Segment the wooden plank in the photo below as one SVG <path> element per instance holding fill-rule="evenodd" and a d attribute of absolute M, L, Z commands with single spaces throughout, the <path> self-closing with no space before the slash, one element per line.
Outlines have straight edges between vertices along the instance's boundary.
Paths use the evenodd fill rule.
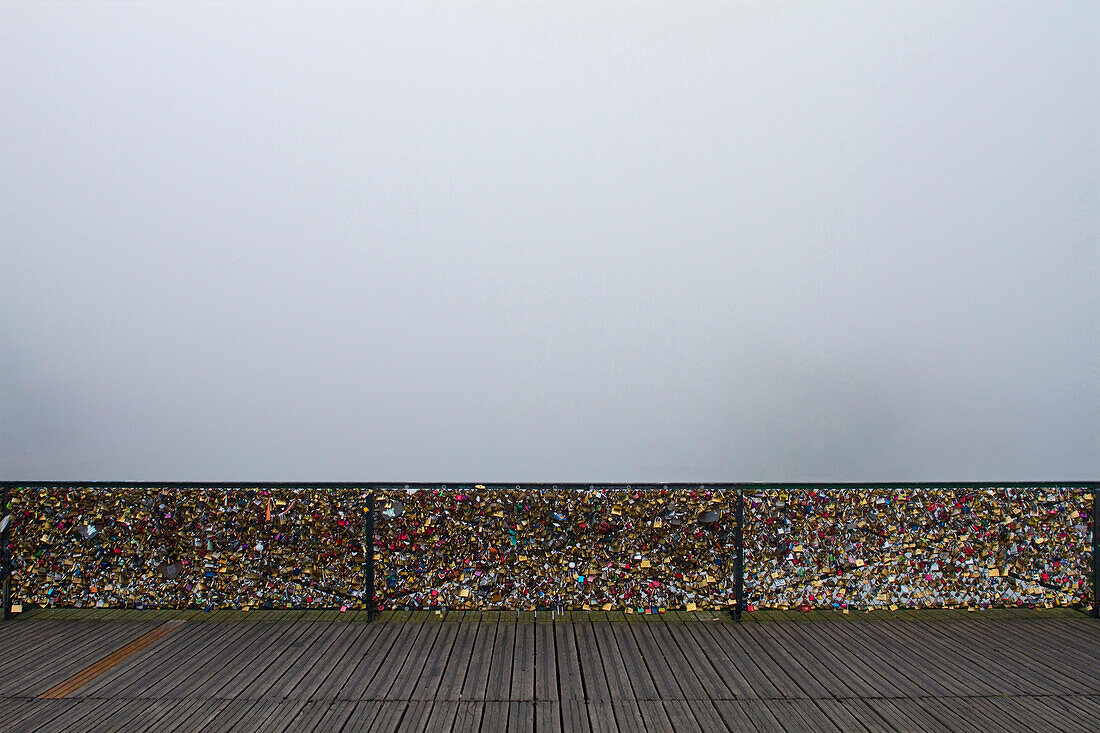
<path fill-rule="evenodd" d="M 325 645 L 325 638 L 333 636 L 336 628 L 331 622 L 311 621 L 305 623 L 302 634 L 277 648 L 263 662 L 266 666 L 253 675 L 253 679 L 238 692 L 239 697 L 250 699 L 281 699 L 280 695 L 273 693 L 278 682 L 285 676 L 290 676 L 299 660 L 304 660 L 308 663 L 316 664 L 321 650 Z"/>
<path fill-rule="evenodd" d="M 264 701 L 254 699 L 253 703 L 242 717 L 235 725 L 233 730 L 242 733 L 255 733 L 259 731 L 267 731 L 284 726 L 286 720 L 291 719 L 306 705 L 305 701 L 298 700 Z"/>
<path fill-rule="evenodd" d="M 787 624 L 773 626 L 776 632 L 785 636 L 794 645 L 793 650 L 800 649 L 829 670 L 853 695 L 863 697 L 892 697 L 902 694 L 898 688 L 887 680 L 874 668 L 828 633 L 829 623 Z"/>
<path fill-rule="evenodd" d="M 406 660 L 392 675 L 392 683 L 383 696 L 388 699 L 411 699 L 414 690 L 422 675 L 424 668 L 436 646 L 437 639 L 444 628 L 444 624 L 437 622 L 425 622 L 422 626 L 421 634 Z"/>
<path fill-rule="evenodd" d="M 515 644 L 513 654 L 513 665 L 510 683 L 511 699 L 517 701 L 533 701 L 535 697 L 535 672 L 536 654 L 534 637 L 535 627 L 534 623 L 521 621 L 515 625 Z M 533 707 L 531 707 L 531 718 L 533 722 Z"/>
<path fill-rule="evenodd" d="M 378 702 L 378 707 L 369 729 L 370 733 L 389 733 L 404 729 L 404 718 L 410 702 L 402 700 L 384 700 Z M 353 724 L 349 724 L 344 730 L 362 730 L 362 728 L 356 728 Z"/>
<path fill-rule="evenodd" d="M 480 624 L 455 623 L 457 630 L 449 659 L 443 670 L 435 696 L 436 700 L 459 700 L 462 694 L 464 683 L 474 652 Z"/>
<path fill-rule="evenodd" d="M 485 704 L 483 700 L 472 701 L 472 700 L 458 702 L 458 707 L 452 729 L 453 733 L 476 733 L 481 730 L 481 721 Z"/>
<path fill-rule="evenodd" d="M 943 636 L 944 641 L 967 656 L 984 669 L 986 678 L 1011 680 L 1021 694 L 1058 694 L 1064 691 L 1064 683 L 1073 686 L 1075 691 L 1084 691 L 1088 689 L 1078 685 L 1072 678 L 1060 675 L 1051 669 L 1048 674 L 1040 673 L 1031 660 L 1025 657 L 1015 657 L 1002 651 L 1003 639 L 989 638 L 982 636 L 977 625 L 970 623 L 949 624 Z"/>
<path fill-rule="evenodd" d="M 535 703 L 531 701 L 513 701 L 508 704 L 508 717 L 505 731 L 509 733 L 535 733 Z M 519 626 L 533 626 L 530 622 Z"/>
<path fill-rule="evenodd" d="M 574 632 L 580 669 L 586 697 L 590 702 L 607 702 L 611 700 L 611 695 L 604 669 L 604 664 L 595 636 L 595 632 L 590 623 L 582 620 L 574 623 Z"/>
<path fill-rule="evenodd" d="M 502 731 L 506 730 L 508 722 L 509 704 L 507 701 L 497 700 L 489 700 L 484 702 L 484 712 L 478 730 L 491 731 Z"/>
<path fill-rule="evenodd" d="M 934 730 L 943 725 L 942 721 L 921 706 L 917 704 L 915 700 L 907 698 L 896 698 L 891 701 L 895 707 L 903 713 L 910 724 L 918 727 L 923 730 Z"/>
<path fill-rule="evenodd" d="M 967 648 L 958 646 L 945 640 L 944 633 L 950 622 L 937 622 L 934 628 L 928 628 L 918 620 L 893 625 L 892 629 L 899 637 L 907 639 L 915 647 L 920 649 L 925 658 L 937 656 L 945 660 L 949 660 L 956 673 L 965 675 L 975 683 L 981 683 L 995 694 L 1021 694 L 1031 687 L 1026 681 L 1004 670 L 997 671 L 991 670 L 989 661 L 971 653 Z"/>
<path fill-rule="evenodd" d="M 0 684 L 0 694 L 41 694 L 96 664 L 105 657 L 134 642 L 153 631 L 157 624 L 124 625 L 108 623 L 99 627 L 99 633 L 82 636 L 79 643 L 74 643 L 61 634 L 53 646 L 42 649 L 34 665 L 25 665 L 9 671 Z"/>
<path fill-rule="evenodd" d="M 974 690 L 950 675 L 947 670 L 929 668 L 929 661 L 922 659 L 919 652 L 904 640 L 890 636 L 893 624 L 885 623 L 876 625 L 852 623 L 829 623 L 823 633 L 830 634 L 836 644 L 847 648 L 853 654 L 864 660 L 890 687 L 883 689 L 885 696 L 902 696 L 949 695 Z"/>
<path fill-rule="evenodd" d="M 589 700 L 586 705 L 590 729 L 594 733 L 617 733 L 619 729 L 616 725 L 614 710 L 611 703 L 608 698 L 607 700 L 597 701 Z"/>
<path fill-rule="evenodd" d="M 310 699 L 335 699 L 350 678 L 361 665 L 373 666 L 388 653 L 392 642 L 401 629 L 400 623 L 386 621 L 366 624 L 364 632 L 345 652 L 334 667 L 330 668 L 320 683 L 309 692 Z"/>
<path fill-rule="evenodd" d="M 992 710 L 994 716 L 1005 722 L 1009 729 L 1017 728 L 1027 730 L 1080 730 L 1079 726 L 1068 727 L 1053 724 L 1040 715 L 1028 697 L 994 697 L 975 700 L 975 704 Z"/>
<path fill-rule="evenodd" d="M 664 700 L 666 713 L 675 730 L 699 730 L 710 731 L 721 730 L 725 729 L 725 724 L 710 700 L 699 699 L 695 700 Z"/>
<path fill-rule="evenodd" d="M 83 669 L 112 651 L 140 637 L 158 625 L 154 623 L 128 624 L 113 624 L 106 622 L 97 625 L 98 632 L 82 638 L 80 645 L 70 645 L 61 635 L 54 647 L 46 651 L 47 658 L 34 665 L 24 665 L 19 669 L 11 671 L 0 682 L 0 696 L 31 695 L 45 691 Z"/>
<path fill-rule="evenodd" d="M 1037 620 L 1016 623 L 988 624 L 994 633 L 1012 637 L 1013 641 L 1024 646 L 1046 650 L 1051 654 L 1085 664 L 1100 656 L 1100 631 L 1095 628 L 1095 621 L 1087 618 L 1080 621 L 1063 619 Z"/>
<path fill-rule="evenodd" d="M 362 626 L 343 623 L 332 623 L 327 626 L 320 643 L 305 650 L 302 655 L 288 665 L 284 673 L 266 692 L 267 697 L 273 699 L 286 699 L 290 697 L 307 676 L 324 675 L 336 665 L 343 654 L 353 643 L 362 631 Z M 302 696 L 295 696 L 297 700 Z"/>
<path fill-rule="evenodd" d="M 860 699 L 851 701 L 853 709 L 860 709 L 869 710 L 883 720 L 888 727 L 897 733 L 924 733 L 928 729 L 922 728 L 916 721 L 911 721 L 905 713 L 898 709 L 893 700 L 881 699 L 873 699 L 867 700 Z M 873 716 L 867 715 L 867 718 L 873 720 Z"/>
<path fill-rule="evenodd" d="M 414 700 L 409 702 L 399 728 L 395 728 L 391 730 L 423 731 L 428 730 L 428 721 L 432 710 L 433 702 L 430 700 Z"/>
<path fill-rule="evenodd" d="M 101 722 L 123 707 L 128 701 L 121 699 L 88 699 L 74 698 L 77 702 L 72 707 L 46 719 L 36 718 L 23 721 L 22 730 L 28 733 L 40 733 L 68 731 L 86 726 L 87 730 L 97 730 L 102 727 Z"/>
<path fill-rule="evenodd" d="M 358 703 L 356 701 L 338 700 L 333 700 L 325 712 L 319 719 L 314 729 L 318 731 L 340 731 L 344 726 Z"/>
<path fill-rule="evenodd" d="M 743 700 L 738 702 L 744 712 L 752 722 L 755 728 L 763 733 L 784 733 L 790 729 L 784 721 L 790 717 L 775 709 L 776 703 L 783 702 L 778 700 Z"/>
<path fill-rule="evenodd" d="M 856 717 L 849 708 L 843 705 L 842 701 L 821 698 L 809 701 L 816 706 L 821 715 L 829 720 L 837 729 L 854 733 L 878 729 L 871 727 L 862 719 Z"/>
<path fill-rule="evenodd" d="M 848 727 L 844 727 L 837 725 L 831 716 L 826 714 L 819 703 L 826 700 L 797 699 L 789 701 L 791 706 L 807 724 L 807 729 L 827 733 L 846 733 L 854 729 Z M 855 726 L 854 731 L 862 730 L 862 726 Z"/>
<path fill-rule="evenodd" d="M 466 669 L 466 677 L 462 684 L 462 691 L 461 695 L 463 700 L 484 700 L 486 686 L 488 682 L 488 671 L 493 659 L 493 646 L 496 640 L 497 623 L 496 619 L 477 621 L 477 637 L 475 638 L 473 652 L 470 656 L 470 667 Z M 473 712 L 467 711 L 466 715 L 469 719 Z M 478 712 L 484 707 L 477 707 Z"/>
<path fill-rule="evenodd" d="M 696 631 L 691 623 L 665 623 L 661 644 L 669 651 L 674 650 L 675 662 L 669 662 L 676 667 L 690 668 L 708 699 L 728 699 L 737 696 L 716 668 L 714 660 L 701 649 Z"/>
<path fill-rule="evenodd" d="M 205 698 L 233 698 L 240 685 L 234 680 L 251 679 L 258 667 L 253 663 L 257 657 L 265 655 L 265 651 L 278 646 L 289 636 L 295 636 L 300 632 L 300 628 L 296 629 L 293 624 L 267 624 L 257 623 L 250 627 L 243 638 L 229 649 L 227 655 L 211 660 L 207 665 L 209 672 L 191 694 L 196 697 Z"/>
<path fill-rule="evenodd" d="M 86 644 L 88 640 L 96 638 L 101 635 L 101 627 L 87 623 L 68 623 L 41 621 L 28 622 L 10 621 L 1 625 L 21 629 L 23 633 L 11 635 L 3 642 L 4 648 L 18 651 L 0 659 L 0 680 L 9 679 L 12 675 L 25 669 L 24 659 L 28 657 L 40 657 L 46 654 L 61 654 L 73 649 L 78 649 Z"/>
<path fill-rule="evenodd" d="M 143 681 L 144 685 L 135 684 L 134 688 L 140 696 L 177 698 L 186 697 L 193 688 L 184 683 L 190 682 L 195 685 L 208 674 L 209 670 L 216 668 L 218 660 L 225 661 L 240 642 L 249 627 L 245 621 L 240 623 L 225 623 L 195 624 L 184 631 L 189 634 L 199 627 L 204 627 L 216 631 L 214 635 L 202 638 L 204 643 L 187 648 L 177 664 L 163 671 L 158 680 L 153 677 Z M 107 687 L 93 690 L 89 694 L 105 694 Z"/>
<path fill-rule="evenodd" d="M 365 700 L 352 701 L 349 713 L 342 730 L 355 731 L 370 731 L 381 708 L 382 702 L 378 700 L 364 699 Z M 390 728 L 391 732 L 397 728 Z"/>
<path fill-rule="evenodd" d="M 1094 695 L 1082 696 L 1067 697 L 1061 698 L 1078 711 L 1081 719 L 1087 721 L 1100 720 L 1100 696 Z"/>
<path fill-rule="evenodd" d="M 640 731 L 645 730 L 645 724 L 638 701 L 633 699 L 615 698 L 611 703 L 617 729 L 621 731 Z"/>
<path fill-rule="evenodd" d="M 13 731 L 33 731 L 38 728 L 51 729 L 51 721 L 62 717 L 67 713 L 82 704 L 88 704 L 83 700 L 75 698 L 72 699 L 38 699 L 37 704 L 27 709 L 24 709 L 17 720 L 4 720 L 5 729 Z M 105 701 L 92 701 L 100 704 Z M 53 728 L 59 731 L 63 729 Z"/>
<path fill-rule="evenodd" d="M 794 680 L 800 690 L 789 697 L 833 697 L 839 692 L 850 694 L 849 689 L 815 659 L 802 659 L 798 653 L 786 648 L 787 640 L 777 639 L 773 628 L 777 624 L 746 624 L 744 641 L 755 645 L 758 651 L 754 661 L 770 658 L 772 663 L 781 669 Z"/>
<path fill-rule="evenodd" d="M 451 731 L 458 712 L 459 702 L 450 700 L 437 700 L 434 703 L 426 725 L 422 730 L 429 731 Z"/>
<path fill-rule="evenodd" d="M 247 714 L 252 707 L 258 704 L 263 704 L 254 701 L 242 700 L 235 700 L 227 698 L 229 703 L 217 712 L 212 718 L 209 723 L 209 728 L 215 730 L 221 730 L 226 731 L 231 729 L 242 718 Z"/>
<path fill-rule="evenodd" d="M 64 627 L 70 633 L 78 628 L 78 623 L 66 623 L 59 621 L 28 618 L 24 615 L 17 615 L 6 621 L 0 620 L 0 643 L 6 648 L 21 647 L 29 650 L 56 637 L 59 629 Z M 11 660 L 0 660 L 0 671 L 4 671 Z"/>
<path fill-rule="evenodd" d="M 914 621 L 897 627 L 899 632 L 918 637 L 918 644 L 922 641 L 926 647 L 952 656 L 952 663 L 965 668 L 974 676 L 990 685 L 1001 694 L 1043 694 L 1051 691 L 1024 675 L 1015 672 L 1015 668 L 1007 668 L 990 656 L 990 650 L 980 643 L 974 643 L 968 637 L 966 631 L 968 624 L 964 622 L 941 622 Z"/>
<path fill-rule="evenodd" d="M 83 716 L 67 726 L 69 730 L 86 726 L 97 731 L 120 730 L 144 730 L 148 728 L 140 728 L 138 720 L 150 717 L 155 717 L 159 701 L 143 699 L 112 698 L 109 700 L 119 706 L 114 709 L 97 708 L 95 712 L 89 715 Z"/>
<path fill-rule="evenodd" d="M 657 690 L 657 699 L 699 699 L 701 694 L 697 681 L 690 669 L 673 670 L 665 656 L 666 651 L 654 637 L 654 630 L 663 627 L 663 624 L 649 623 L 629 624 L 635 642 Z"/>
<path fill-rule="evenodd" d="M 650 733 L 676 733 L 676 729 L 670 721 L 664 705 L 659 699 L 645 699 L 636 701 L 644 723 L 644 729 Z"/>
<path fill-rule="evenodd" d="M 450 674 L 449 670 L 456 639 L 458 635 L 460 626 L 450 622 L 440 622 L 437 636 L 431 649 L 424 651 L 425 663 L 420 675 L 413 684 L 409 697 L 414 700 L 430 700 L 435 699 L 443 679 Z"/>
<path fill-rule="evenodd" d="M 276 661 L 289 648 L 296 648 L 303 636 L 313 627 L 312 623 L 285 624 L 285 631 L 266 646 L 260 646 L 248 657 L 238 658 L 237 670 L 216 694 L 220 697 L 255 699 L 259 696 L 258 691 L 268 689 L 286 669 Z"/>
<path fill-rule="evenodd" d="M 862 726 L 873 733 L 894 733 L 894 729 L 877 713 L 868 706 L 865 701 L 853 699 L 835 701 L 837 706 L 843 709 L 850 715 L 858 719 Z M 813 701 L 817 703 L 821 701 Z"/>
<path fill-rule="evenodd" d="M 574 700 L 583 700 L 585 696 L 579 658 L 572 623 L 557 622 L 553 624 L 560 697 L 563 701 Z M 574 708 L 563 708 L 563 716 Z M 563 725 L 567 725 L 563 719 Z"/>
<path fill-rule="evenodd" d="M 656 685 L 645 663 L 644 657 L 638 647 L 629 623 L 612 623 L 611 628 L 611 634 L 617 644 L 620 654 L 617 660 L 613 660 L 623 665 L 623 672 L 629 681 L 632 689 L 634 698 L 640 700 L 659 700 L 660 696 Z M 643 708 L 643 715 L 647 712 Z M 616 677 L 621 675 L 616 672 Z"/>
<path fill-rule="evenodd" d="M 796 663 L 794 659 L 788 657 L 785 650 L 760 631 L 761 624 L 715 625 L 711 628 L 716 635 L 726 634 L 741 647 L 744 653 L 744 668 L 754 667 L 756 673 L 765 677 L 778 692 L 778 697 L 790 698 L 805 697 L 829 697 L 829 691 L 814 679 L 812 674 Z"/>
<path fill-rule="evenodd" d="M 498 621 L 494 643 L 490 657 L 487 684 L 485 700 L 508 701 L 514 699 L 511 689 L 511 684 L 516 637 L 516 622 L 508 615 L 506 619 Z M 500 728 L 489 728 L 489 730 L 501 730 L 506 723 L 506 709 Z M 489 719 L 489 708 L 486 707 L 486 719 Z"/>
<path fill-rule="evenodd" d="M 308 700 L 303 698 L 294 701 L 301 703 L 302 706 L 297 714 L 289 723 L 285 730 L 306 733 L 316 730 L 319 723 L 333 704 L 332 700 L 327 699 L 319 700 Z"/>
<path fill-rule="evenodd" d="M 1044 627 L 1050 630 L 1050 634 L 1056 638 L 1065 640 L 1065 644 L 1074 646 L 1084 658 L 1093 657 L 1100 657 L 1100 631 L 1097 627 L 1096 620 L 1086 616 L 1079 619 L 1052 619 L 1045 622 Z"/>
<path fill-rule="evenodd" d="M 714 707 L 728 731 L 754 733 L 758 730 L 740 702 L 733 700 L 724 699 L 712 701 Z"/>
<path fill-rule="evenodd" d="M 815 700 L 802 698 L 789 700 L 772 700 L 766 701 L 768 710 L 775 716 L 784 730 L 813 731 L 833 731 L 837 730 L 828 717 L 820 713 L 814 704 Z"/>
<path fill-rule="evenodd" d="M 772 698 L 802 695 L 801 689 L 784 671 L 774 664 L 765 652 L 752 643 L 745 628 L 749 624 L 714 624 L 702 623 L 697 628 L 701 639 L 709 638 L 712 642 L 703 649 L 709 652 L 712 659 L 725 659 L 726 665 L 723 674 L 728 684 L 732 684 L 729 676 L 736 669 L 750 685 L 749 694 L 744 694 L 746 698 Z"/>
<path fill-rule="evenodd" d="M 1026 729 L 1035 730 L 1035 728 L 1024 728 L 1019 721 L 1006 711 L 991 702 L 999 698 L 985 698 L 975 697 L 965 699 L 969 710 L 983 716 L 995 728 L 1009 730 Z"/>
<path fill-rule="evenodd" d="M 220 629 L 214 624 L 196 624 L 189 628 L 184 628 L 166 637 L 149 654 L 138 654 L 87 684 L 74 694 L 83 697 L 104 697 L 123 694 L 129 697 L 142 697 L 145 690 L 184 664 L 194 654 L 213 640 Z"/>
<path fill-rule="evenodd" d="M 39 704 L 38 698 L 2 698 L 2 706 L 3 719 L 5 723 L 18 720 Z"/>
<path fill-rule="evenodd" d="M 166 733 L 190 733 L 207 730 L 207 726 L 219 712 L 230 704 L 232 700 L 196 700 L 199 704 L 192 710 L 189 717 L 170 718 L 164 721 L 162 730 Z"/>
<path fill-rule="evenodd" d="M 773 698 L 781 695 L 780 690 L 753 664 L 747 658 L 744 652 L 738 644 L 727 637 L 726 643 L 720 643 L 708 627 L 713 624 L 701 623 L 679 630 L 685 641 L 690 641 L 690 650 L 697 655 L 697 659 L 704 659 L 711 665 L 733 697 L 740 698 Z"/>
<path fill-rule="evenodd" d="M 955 698 L 941 698 L 922 697 L 911 699 L 911 702 L 936 719 L 943 728 L 964 733 L 984 733 L 983 729 L 975 722 L 960 713 L 955 706 Z"/>
<path fill-rule="evenodd" d="M 375 663 L 361 665 L 338 694 L 338 698 L 357 699 L 384 699 L 400 670 L 408 661 L 417 645 L 418 640 L 425 632 L 434 633 L 435 623 L 429 624 L 422 621 L 402 623 L 400 632 L 383 658 L 364 659 Z"/>
<path fill-rule="evenodd" d="M 864 645 L 882 649 L 881 657 L 885 660 L 885 666 L 902 672 L 930 695 L 980 695 L 999 694 L 1001 689 L 975 675 L 966 666 L 960 667 L 957 659 L 930 644 L 928 638 L 919 633 L 915 634 L 906 633 L 905 624 L 899 623 L 869 624 L 862 636 Z"/>
<path fill-rule="evenodd" d="M 561 702 L 561 710 L 563 730 L 572 732 L 589 733 L 591 730 L 586 703 L 583 699 L 565 697 Z M 556 623 L 555 626 L 566 626 L 566 623 Z"/>
<path fill-rule="evenodd" d="M 1025 647 L 1013 650 L 1014 643 L 1010 634 L 1002 633 L 994 635 L 989 632 L 989 625 L 981 623 L 952 624 L 949 631 L 952 641 L 961 641 L 984 660 L 997 667 L 1010 666 L 1014 671 L 1019 670 L 1036 689 L 1028 692 L 1055 694 L 1067 691 L 1081 693 L 1089 691 L 1089 687 L 1079 683 L 1073 676 L 1064 674 L 1058 669 L 1047 667 L 1036 661 L 1035 656 L 1040 653 L 1038 649 Z"/>
<path fill-rule="evenodd" d="M 1036 621 L 1014 624 L 1019 630 L 1014 633 L 1009 624 L 975 623 L 968 628 L 969 637 L 975 641 L 982 641 L 992 659 L 1003 664 L 1010 658 L 1019 668 L 1030 671 L 1032 679 L 1041 679 L 1056 693 L 1077 693 L 1082 694 L 1100 692 L 1100 682 L 1095 676 L 1096 659 L 1081 661 L 1072 650 L 1062 647 L 1055 638 L 1033 635 L 1025 638 L 1025 628 L 1036 625 Z"/>
<path fill-rule="evenodd" d="M 500 730 L 757 730 L 866 731 L 1030 729 L 1077 729 L 1100 716 L 1100 699 L 1078 653 L 1059 666 L 1061 642 L 1044 619 L 1027 620 L 1029 632 L 1006 640 L 1022 621 L 927 621 L 913 619 L 854 622 L 839 619 L 733 624 L 648 618 L 607 622 L 576 613 L 534 623 L 496 615 L 463 614 L 459 623 L 406 614 L 411 620 L 370 624 L 323 621 L 249 621 L 194 624 L 165 639 L 159 654 L 136 655 L 87 686 L 78 704 L 45 708 L 26 698 L 5 699 L 4 729 L 39 731 L 94 727 L 98 730 L 365 730 L 442 728 Z M 64 625 L 55 631 L 65 649 L 85 658 L 107 642 L 91 633 L 92 623 L 74 621 L 81 643 L 65 644 Z M 37 655 L 23 656 L 12 672 L 30 679 L 41 655 L 54 674 L 72 664 L 44 644 Z M 149 623 L 94 622 L 116 646 Z M 317 693 L 349 690 L 360 682 L 364 699 L 333 705 Z M 813 674 L 830 693 L 811 699 L 803 677 Z M 754 679 L 777 700 L 729 699 L 742 694 L 759 694 Z M 997 697 L 1004 689 L 1035 694 Z M 796 693 L 789 699 L 778 699 L 785 689 Z"/>
<path fill-rule="evenodd" d="M 226 632 L 213 640 L 207 648 L 188 659 L 187 663 L 148 688 L 148 693 L 177 698 L 190 697 L 208 697 L 213 690 L 208 688 L 204 694 L 200 694 L 200 688 L 219 672 L 224 672 L 225 668 L 235 666 L 239 655 L 248 652 L 249 647 L 262 637 L 264 632 L 272 627 L 243 623 L 238 626 L 234 625 L 227 627 Z"/>
<path fill-rule="evenodd" d="M 156 700 L 149 700 L 153 704 L 140 715 L 123 726 L 116 726 L 112 724 L 108 729 L 120 733 L 126 733 L 133 731 L 163 730 L 177 720 L 186 719 L 195 709 L 204 704 L 204 701 L 161 698 Z"/>
<path fill-rule="evenodd" d="M 534 623 L 534 630 L 536 654 L 534 668 L 534 684 L 535 700 L 560 700 L 557 679 L 557 670 L 556 647 L 554 639 L 554 628 L 552 624 L 542 623 Z M 543 730 L 542 725 L 537 723 L 538 730 Z"/>
<path fill-rule="evenodd" d="M 561 705 L 559 700 L 555 699 L 553 700 L 537 700 L 535 703 L 535 728 L 538 733 L 560 733 L 563 729 Z"/>
<path fill-rule="evenodd" d="M 626 666 L 608 623 L 603 622 L 592 624 L 593 637 L 597 645 L 597 651 L 601 658 L 601 666 L 604 672 L 604 678 L 609 698 L 613 701 L 619 699 L 634 699 L 634 693 L 628 674 Z"/>
<path fill-rule="evenodd" d="M 312 668 L 304 665 L 300 679 L 293 686 L 280 688 L 280 693 L 290 699 L 331 699 L 363 655 L 371 653 L 382 634 L 385 626 L 382 622 L 372 623 L 357 623 L 351 624 L 338 632 L 339 637 L 333 646 L 325 656 L 316 660 Z"/>

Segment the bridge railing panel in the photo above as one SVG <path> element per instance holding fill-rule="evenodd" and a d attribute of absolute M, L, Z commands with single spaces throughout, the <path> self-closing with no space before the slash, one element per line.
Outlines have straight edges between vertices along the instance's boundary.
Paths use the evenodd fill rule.
<path fill-rule="evenodd" d="M 1091 599 L 1092 495 L 1088 487 L 969 487 L 961 488 L 784 489 L 758 488 L 746 492 L 746 603 L 752 608 L 824 608 L 851 609 L 1037 607 L 1087 605 Z"/>
<path fill-rule="evenodd" d="M 475 486 L 445 489 L 380 490 L 377 495 L 376 580 L 380 603 L 386 608 L 521 609 L 559 608 L 642 612 L 668 608 L 729 609 L 735 602 L 733 563 L 736 552 L 736 490 L 725 488 L 492 488 Z"/>
<path fill-rule="evenodd" d="M 160 608 L 580 609 L 650 613 L 668 609 L 750 611 L 758 609 L 834 609 L 967 608 L 1076 606 L 1096 611 L 1096 486 L 1091 484 L 927 485 L 451 485 L 207 485 L 8 484 L 1 499 L 11 522 L 2 538 L 5 602 L 32 606 Z"/>
<path fill-rule="evenodd" d="M 44 606 L 159 608 L 296 608 L 365 607 L 364 567 L 367 549 L 363 534 L 367 491 L 311 488 L 146 488 L 9 486 L 11 573 L 14 603 Z"/>

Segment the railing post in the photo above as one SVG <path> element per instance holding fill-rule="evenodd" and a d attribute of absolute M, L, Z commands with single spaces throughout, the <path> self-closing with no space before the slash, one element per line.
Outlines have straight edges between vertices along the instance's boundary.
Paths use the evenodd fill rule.
<path fill-rule="evenodd" d="M 373 620 L 377 614 L 377 602 L 375 592 L 375 550 L 374 535 L 375 513 L 375 491 L 371 489 L 367 503 L 367 513 L 364 530 L 364 539 L 367 545 L 364 572 L 364 596 L 368 601 L 368 621 Z"/>
<path fill-rule="evenodd" d="M 732 616 L 735 622 L 740 622 L 743 609 L 745 605 L 744 600 L 744 497 L 743 488 L 739 485 L 736 490 L 737 496 L 737 502 L 735 514 L 736 521 L 735 534 L 736 553 L 734 567 L 735 603 Z"/>
<path fill-rule="evenodd" d="M 1091 617 L 1100 619 L 1100 530 L 1100 502 L 1098 502 L 1098 491 L 1100 491 L 1100 484 L 1094 483 L 1092 487 L 1092 606 Z"/>
<path fill-rule="evenodd" d="M 9 523 L 5 523 L 3 530 L 0 534 L 0 578 L 2 578 L 2 591 L 3 619 L 8 620 L 11 615 L 11 589 L 10 584 L 11 568 L 9 544 L 10 534 L 10 528 Z M 7 514 L 9 487 L 5 482 L 2 491 L 2 498 L 0 498 L 0 522 Z"/>

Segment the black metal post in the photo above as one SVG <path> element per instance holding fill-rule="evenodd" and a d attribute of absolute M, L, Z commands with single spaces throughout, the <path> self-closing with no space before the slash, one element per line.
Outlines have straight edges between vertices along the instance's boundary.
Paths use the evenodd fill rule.
<path fill-rule="evenodd" d="M 2 579 L 2 591 L 3 619 L 8 620 L 11 615 L 11 555 L 9 546 L 10 540 L 10 523 L 8 523 L 0 534 L 0 579 Z M 9 492 L 9 486 L 4 483 L 0 500 L 0 520 L 8 514 Z"/>
<path fill-rule="evenodd" d="M 1100 492 L 1100 484 L 1092 484 L 1092 606 L 1091 617 L 1100 619 L 1100 501 L 1098 501 L 1098 492 Z"/>
<path fill-rule="evenodd" d="M 740 622 L 744 603 L 744 534 L 743 530 L 744 520 L 744 497 L 743 488 L 738 486 L 736 490 L 737 494 L 735 537 L 736 553 L 734 567 L 735 597 L 735 603 L 732 614 L 734 621 Z"/>
<path fill-rule="evenodd" d="M 367 503 L 367 513 L 364 531 L 364 539 L 367 543 L 366 552 L 366 562 L 364 568 L 364 597 L 368 599 L 368 622 L 376 617 L 378 607 L 375 592 L 375 562 L 374 558 L 375 552 L 374 534 L 375 514 L 375 495 L 373 489 L 369 495 Z"/>

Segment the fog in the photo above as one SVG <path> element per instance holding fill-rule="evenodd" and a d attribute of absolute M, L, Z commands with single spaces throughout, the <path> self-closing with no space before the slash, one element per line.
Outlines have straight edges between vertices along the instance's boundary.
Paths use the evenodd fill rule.
<path fill-rule="evenodd" d="M 3 479 L 105 480 L 770 481 L 1076 480 L 1100 478 L 1100 154 L 1100 5 L 1093 3 L 554 3 L 4 3 L 0 8 L 0 467 Z"/>

